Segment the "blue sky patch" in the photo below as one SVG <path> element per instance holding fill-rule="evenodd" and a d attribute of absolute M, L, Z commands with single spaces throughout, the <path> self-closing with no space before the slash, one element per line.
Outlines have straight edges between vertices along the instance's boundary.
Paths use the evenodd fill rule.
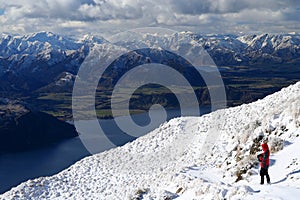
<path fill-rule="evenodd" d="M 0 9 L 0 15 L 3 15 L 4 14 L 4 10 L 2 9 Z"/>

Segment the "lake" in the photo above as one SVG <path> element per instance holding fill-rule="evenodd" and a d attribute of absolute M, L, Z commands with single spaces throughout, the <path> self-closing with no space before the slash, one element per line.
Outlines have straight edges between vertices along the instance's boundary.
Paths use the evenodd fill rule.
<path fill-rule="evenodd" d="M 57 173 L 65 169 L 79 160 L 91 154 L 84 145 L 79 137 L 69 139 L 49 146 L 44 148 L 25 152 L 0 155 L 0 194 L 1 194 L 15 186 L 29 179 L 32 179 L 43 176 L 49 176 Z M 109 119 L 107 120 L 99 120 L 99 123 L 106 134 L 106 136 L 115 146 L 120 146 L 135 139 L 135 137 L 127 135 L 121 130 L 118 127 L 113 119 Z M 147 113 L 132 115 L 133 120 L 140 125 L 146 125 L 151 121 Z M 167 120 L 181 116 L 180 110 L 169 110 L 167 113 Z M 103 146 L 97 142 L 96 152 L 101 152 L 107 150 L 112 147 Z M 209 107 L 201 107 L 200 111 L 202 115 L 211 111 Z M 139 133 L 142 135 L 148 133 L 150 128 L 152 131 L 160 125 L 155 125 L 152 127 L 148 127 L 145 133 Z M 90 121 L 83 121 L 82 126 L 87 129 L 92 129 L 88 125 Z M 92 143 L 93 139 L 93 135 L 86 138 Z M 97 134 L 90 130 L 91 133 Z"/>

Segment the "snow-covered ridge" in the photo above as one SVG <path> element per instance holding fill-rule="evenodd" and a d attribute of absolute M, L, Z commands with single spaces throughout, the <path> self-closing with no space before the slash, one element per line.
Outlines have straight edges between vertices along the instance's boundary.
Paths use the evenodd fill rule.
<path fill-rule="evenodd" d="M 50 32 L 41 32 L 23 36 L 7 36 L 0 38 L 0 52 L 3 57 L 8 57 L 17 54 L 24 54 L 35 55 L 43 53 L 43 54 L 47 54 L 47 51 L 55 50 L 56 51 L 63 51 L 69 49 L 78 49 L 78 45 L 75 44 L 72 40 L 63 38 L 62 36 L 56 35 Z"/>
<path fill-rule="evenodd" d="M 0 196 L 0 199 L 255 199 L 296 199 L 300 194 L 300 136 L 300 82 L 299 82 L 276 93 L 254 103 L 217 111 L 201 117 L 194 117 L 176 118 L 162 125 L 152 132 L 126 145 L 83 159 L 67 169 L 56 175 L 49 177 L 43 177 L 25 182 Z M 276 148 L 275 144 L 283 144 L 283 149 L 277 153 L 273 151 L 271 158 L 270 176 L 273 184 L 269 186 L 260 186 L 256 165 L 248 166 L 254 163 L 255 155 L 249 153 L 254 144 L 253 140 L 263 134 L 267 138 L 272 149 Z M 214 144 L 204 153 L 202 149 L 202 145 L 208 132 L 217 126 L 219 135 Z M 236 183 L 237 178 L 242 179 Z"/>
<path fill-rule="evenodd" d="M 159 49 L 162 47 L 175 47 L 178 49 L 184 49 L 188 48 L 192 50 L 200 45 L 206 50 L 218 66 L 247 65 L 253 64 L 262 66 L 266 65 L 290 63 L 300 63 L 300 34 L 283 34 L 273 35 L 269 34 L 237 36 L 233 35 L 204 35 L 194 34 L 190 32 L 182 32 L 169 35 L 163 35 L 146 33 L 138 35 L 136 40 L 131 40 L 136 36 L 131 36 L 125 34 L 119 43 L 113 44 L 103 38 L 88 34 L 76 39 L 48 32 L 40 32 L 21 36 L 13 36 L 5 34 L 0 35 L 0 77 L 5 76 L 8 71 L 20 76 L 15 78 L 35 77 L 39 74 L 47 74 L 46 69 L 54 67 L 59 68 L 56 76 L 64 72 L 76 74 L 82 62 L 94 46 L 102 46 L 106 48 L 113 48 L 126 49 L 128 45 L 132 47 L 136 46 L 137 49 L 142 48 L 154 48 Z M 188 46 L 184 46 L 184 42 L 178 46 L 178 41 L 186 37 L 192 37 L 196 42 Z M 47 84 L 54 81 L 46 77 L 40 78 L 37 79 L 46 80 Z M 49 67 L 44 67 L 38 63 L 43 63 Z"/>
<path fill-rule="evenodd" d="M 281 51 L 288 51 L 284 53 L 289 53 L 298 55 L 300 47 L 300 34 L 272 34 L 250 35 L 237 36 L 233 35 L 200 35 L 189 32 L 176 33 L 174 37 L 191 36 L 196 40 L 208 51 L 213 55 L 223 51 L 223 54 L 235 54 L 237 55 L 246 61 L 248 56 L 255 56 L 246 54 L 250 52 L 262 51 L 262 53 L 267 53 L 274 56 L 281 57 L 283 56 Z M 0 35 L 0 57 L 8 57 L 17 54 L 28 54 L 33 55 L 44 51 L 49 48 L 56 51 L 77 50 L 83 45 L 87 45 L 109 43 L 108 41 L 103 38 L 88 34 L 79 39 L 75 39 L 58 35 L 51 32 L 40 32 L 22 36 L 12 36 L 5 34 Z M 172 39 L 174 35 L 170 35 L 170 39 L 168 39 L 167 35 L 149 34 L 146 33 L 142 35 L 143 40 L 137 42 L 142 42 L 146 47 L 161 46 L 169 46 L 165 43 L 172 43 Z M 126 44 L 126 37 L 124 37 L 124 41 L 122 45 Z"/>

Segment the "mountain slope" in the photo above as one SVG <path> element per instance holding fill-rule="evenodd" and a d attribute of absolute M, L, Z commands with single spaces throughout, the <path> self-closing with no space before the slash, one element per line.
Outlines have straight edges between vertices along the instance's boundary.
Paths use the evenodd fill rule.
<path fill-rule="evenodd" d="M 147 135 L 123 146 L 84 159 L 58 174 L 51 177 L 43 177 L 25 182 L 0 196 L 0 199 L 125 199 L 239 199 L 250 199 L 268 197 L 265 199 L 291 199 L 300 194 L 300 164 L 299 146 L 300 142 L 300 81 L 298 83 L 254 103 L 217 111 L 201 117 L 190 117 L 173 119 Z M 270 172 L 271 180 L 274 185 L 268 186 L 260 186 L 257 167 L 256 154 L 259 150 L 256 146 L 260 144 L 261 135 L 267 138 L 272 152 Z M 202 147 L 208 133 L 213 133 L 217 126 L 219 137 L 215 137 L 215 143 Z"/>
<path fill-rule="evenodd" d="M 74 126 L 67 123 L 59 120 L 48 114 L 32 110 L 26 107 L 26 103 L 19 101 L 14 101 L 0 98 L 0 154 L 5 153 L 11 153 L 24 151 L 49 145 L 56 142 L 69 138 L 79 136 Z"/>
<path fill-rule="evenodd" d="M 76 74 L 81 64 L 88 53 L 90 48 L 95 44 L 102 43 L 101 39 L 94 37 L 88 37 L 78 41 L 74 39 L 60 36 L 50 32 L 40 32 L 22 36 L 16 36 L 4 35 L 0 36 L 0 74 L 1 80 L 0 82 L 2 86 L 0 89 L 4 91 L 15 91 L 18 93 L 31 92 L 56 81 L 56 78 L 62 74 L 68 72 L 74 74 Z"/>

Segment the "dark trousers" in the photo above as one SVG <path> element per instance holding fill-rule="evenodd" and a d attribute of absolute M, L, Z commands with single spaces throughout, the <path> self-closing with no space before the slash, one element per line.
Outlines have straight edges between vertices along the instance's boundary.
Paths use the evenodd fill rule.
<path fill-rule="evenodd" d="M 270 183 L 270 178 L 268 172 L 268 168 L 261 168 L 260 172 L 261 180 L 261 184 L 264 184 L 264 177 L 265 175 L 267 179 L 267 183 Z"/>

